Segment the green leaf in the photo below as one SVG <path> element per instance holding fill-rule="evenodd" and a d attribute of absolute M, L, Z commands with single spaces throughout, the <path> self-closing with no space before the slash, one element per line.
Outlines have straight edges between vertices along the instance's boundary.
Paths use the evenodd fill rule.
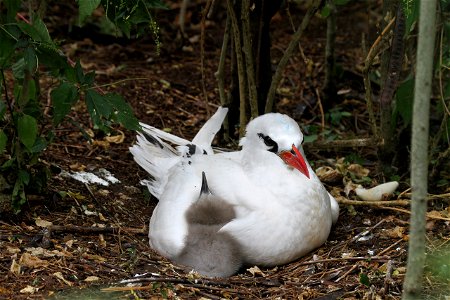
<path fill-rule="evenodd" d="M 86 93 L 86 101 L 91 104 L 92 109 L 94 110 L 97 115 L 104 118 L 109 119 L 113 111 L 113 107 L 110 103 L 109 99 L 108 99 L 104 96 L 100 95 L 100 94 L 93 90 L 87 90 Z"/>
<path fill-rule="evenodd" d="M 36 90 L 36 85 L 34 80 L 29 77 L 28 76 L 28 80 L 23 80 L 23 83 L 28 85 L 28 89 L 25 90 L 23 85 L 18 84 L 17 95 L 16 99 L 18 99 L 18 101 L 17 102 L 20 108 L 24 108 L 28 105 L 30 100 L 35 100 L 37 91 Z M 28 94 L 27 95 L 23 97 L 22 94 L 24 91 Z M 30 113 L 28 113 L 24 111 L 24 113 L 28 114 Z M 24 78 L 27 79 L 27 77 Z"/>
<path fill-rule="evenodd" d="M 5 150 L 7 142 L 8 139 L 6 134 L 5 134 L 3 130 L 0 130 L 0 153 L 1 153 Z"/>
<path fill-rule="evenodd" d="M 19 59 L 12 65 L 12 68 L 13 74 L 16 79 L 23 79 L 24 77 L 25 61 L 23 57 Z"/>
<path fill-rule="evenodd" d="M 83 85 L 84 84 L 88 86 L 92 86 L 94 82 L 95 76 L 95 71 L 91 71 L 91 72 L 85 74 Z"/>
<path fill-rule="evenodd" d="M 412 119 L 413 100 L 414 94 L 414 78 L 410 78 L 399 85 L 395 98 L 395 105 L 394 112 L 398 112 L 402 118 L 406 125 L 410 124 Z"/>
<path fill-rule="evenodd" d="M 34 74 L 37 68 L 38 63 L 37 58 L 35 51 L 32 47 L 29 47 L 25 49 L 24 54 L 23 56 L 26 70 L 30 72 L 32 74 Z"/>
<path fill-rule="evenodd" d="M 21 22 L 17 24 L 20 29 L 26 34 L 32 38 L 32 40 L 39 42 L 47 43 L 48 44 L 53 45 L 53 43 L 46 26 L 42 20 L 36 15 L 33 16 L 34 20 L 33 24 L 29 24 L 27 23 Z"/>
<path fill-rule="evenodd" d="M 345 111 L 341 111 L 339 108 L 334 108 L 330 110 L 329 114 L 331 121 L 332 124 L 335 125 L 339 125 L 340 121 L 341 121 L 342 117 L 347 117 L 351 116 L 351 113 Z"/>
<path fill-rule="evenodd" d="M 85 76 L 79 60 L 78 60 L 75 65 L 75 70 L 78 81 L 81 84 L 83 84 L 85 80 Z"/>
<path fill-rule="evenodd" d="M 330 15 L 331 11 L 330 7 L 328 6 L 330 5 L 325 5 L 320 12 L 320 15 L 325 18 L 326 18 Z"/>
<path fill-rule="evenodd" d="M 139 130 L 139 122 L 137 118 L 136 118 L 130 105 L 125 101 L 121 95 L 115 93 L 111 93 L 104 96 L 108 99 L 115 109 L 116 110 L 115 115 L 116 120 L 120 123 L 126 128 L 132 130 Z"/>
<path fill-rule="evenodd" d="M 37 137 L 35 142 L 33 146 L 30 150 L 31 153 L 40 153 L 48 146 L 48 142 L 43 138 L 41 137 Z"/>
<path fill-rule="evenodd" d="M 406 17 L 406 34 L 408 34 L 412 30 L 414 23 L 416 23 L 418 19 L 419 15 L 419 7 L 420 1 L 412 0 L 402 0 L 401 3 L 405 17 Z"/>
<path fill-rule="evenodd" d="M 18 136 L 20 141 L 24 144 L 26 148 L 30 150 L 33 146 L 37 136 L 38 130 L 37 122 L 36 119 L 28 115 L 24 115 L 18 118 Z"/>
<path fill-rule="evenodd" d="M 39 59 L 39 63 L 48 67 L 53 73 L 57 72 L 61 69 L 69 68 L 69 63 L 68 65 L 67 58 L 57 48 L 51 47 L 47 45 L 41 44 L 36 47 L 36 52 Z M 55 76 L 59 76 L 59 73 L 56 73 Z"/>
<path fill-rule="evenodd" d="M 53 107 L 53 121 L 55 125 L 58 125 L 63 119 L 70 111 L 71 107 L 75 104 L 78 98 L 78 93 L 77 89 L 73 84 L 65 82 L 61 84 L 55 89 L 51 92 L 51 96 Z"/>
<path fill-rule="evenodd" d="M 368 275 L 365 273 L 360 273 L 359 275 L 359 279 L 360 283 L 368 287 L 370 286 L 370 281 Z"/>
<path fill-rule="evenodd" d="M 17 177 L 13 190 L 12 195 L 12 200 L 13 207 L 16 212 L 20 212 L 21 207 L 25 204 L 26 200 L 26 197 L 24 189 L 24 184 L 21 178 Z"/>
<path fill-rule="evenodd" d="M 64 74 L 67 80 L 73 83 L 78 83 L 78 79 L 77 74 L 75 67 L 69 66 L 64 70 Z"/>
<path fill-rule="evenodd" d="M 21 6 L 22 2 L 21 0 L 7 0 L 9 1 L 4 1 L 6 7 L 7 15 L 7 22 L 5 23 L 11 23 L 15 22 L 15 20 L 17 13 L 19 10 Z"/>
<path fill-rule="evenodd" d="M 28 184 L 30 180 L 30 174 L 25 170 L 21 169 L 20 171 L 19 169 L 18 176 L 22 182 L 26 185 L 28 185 Z"/>
<path fill-rule="evenodd" d="M 79 10 L 78 23 L 81 24 L 84 22 L 87 17 L 91 15 L 96 8 L 100 5 L 101 0 L 77 0 L 78 6 L 79 6 Z"/>
<path fill-rule="evenodd" d="M 0 67 L 4 68 L 6 66 L 10 64 L 10 59 L 14 52 L 15 48 L 15 41 L 7 34 L 2 30 L 0 32 L 0 40 L 2 41 L 0 44 Z"/>

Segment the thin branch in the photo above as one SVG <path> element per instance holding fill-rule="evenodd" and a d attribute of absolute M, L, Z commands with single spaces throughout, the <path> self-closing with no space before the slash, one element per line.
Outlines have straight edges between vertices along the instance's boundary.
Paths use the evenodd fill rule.
<path fill-rule="evenodd" d="M 208 97 L 206 89 L 205 69 L 204 65 L 205 55 L 204 51 L 205 33 L 205 27 L 206 17 L 209 10 L 211 6 L 211 1 L 213 0 L 208 0 L 202 14 L 201 25 L 200 46 L 201 71 L 202 83 L 202 88 L 203 92 L 204 100 L 207 116 L 209 118 L 211 114 L 210 111 L 208 103 Z"/>
<path fill-rule="evenodd" d="M 392 105 L 395 92 L 396 92 L 403 62 L 404 44 L 404 35 L 406 30 L 405 17 L 404 17 L 402 5 L 398 5 L 397 11 L 397 15 L 394 29 L 387 73 L 380 97 L 380 123 L 381 135 L 384 141 L 380 157 L 384 164 L 390 164 L 392 161 L 392 155 L 395 149 L 394 133 L 394 129 L 391 122 L 392 116 Z"/>
<path fill-rule="evenodd" d="M 238 69 L 239 87 L 240 105 L 240 128 L 239 130 L 240 136 L 243 136 L 245 131 L 245 126 L 247 122 L 246 107 L 246 92 L 247 88 L 246 83 L 246 73 L 244 70 L 244 64 L 242 54 L 241 40 L 241 36 L 236 16 L 233 5 L 231 0 L 227 0 L 227 8 L 228 14 L 231 19 L 231 24 L 233 36 L 235 47 L 236 60 Z"/>
<path fill-rule="evenodd" d="M 396 207 L 380 206 L 378 207 L 381 209 L 391 210 L 404 213 L 410 215 L 412 215 L 412 212 L 406 209 Z M 450 218 L 447 218 L 434 215 L 435 214 L 426 213 L 425 218 L 426 219 L 432 219 L 446 221 L 450 221 Z"/>
<path fill-rule="evenodd" d="M 225 88 L 224 71 L 226 58 L 226 54 L 230 37 L 229 33 L 231 24 L 229 14 L 227 16 L 221 51 L 218 68 L 214 75 L 217 79 L 219 92 L 220 102 L 223 107 L 228 107 L 227 99 L 225 93 Z M 229 140 L 228 115 L 224 119 L 223 125 L 224 131 L 224 138 L 227 142 Z"/>
<path fill-rule="evenodd" d="M 86 88 L 86 90 L 92 89 L 105 88 L 103 87 L 114 86 L 128 81 L 143 80 L 152 80 L 151 78 L 139 77 L 135 78 L 127 78 L 115 81 L 110 83 L 98 85 L 96 85 L 92 87 Z"/>
<path fill-rule="evenodd" d="M 336 96 L 336 89 L 335 54 L 336 28 L 336 17 L 337 13 L 335 3 L 331 0 L 327 0 L 327 4 L 330 9 L 330 13 L 327 19 L 326 39 L 325 56 L 325 61 L 326 65 L 325 72 L 325 81 L 323 89 L 325 95 L 325 99 L 331 99 Z"/>
<path fill-rule="evenodd" d="M 368 53 L 364 62 L 363 76 L 363 80 L 366 94 L 365 98 L 370 122 L 373 135 L 377 138 L 379 138 L 379 136 L 375 118 L 374 113 L 372 95 L 371 84 L 369 76 L 370 69 L 375 58 L 378 55 L 382 48 L 387 42 L 388 32 L 394 23 L 395 19 L 394 17 L 386 26 L 378 37 L 372 45 Z"/>
<path fill-rule="evenodd" d="M 224 72 L 226 57 L 226 53 L 228 48 L 229 38 L 230 22 L 230 18 L 231 17 L 227 16 L 224 34 L 223 36 L 223 40 L 220 57 L 219 58 L 219 62 L 217 71 L 214 74 L 218 82 L 218 86 L 219 92 L 220 102 L 222 106 L 226 106 L 226 100 L 224 78 Z"/>
<path fill-rule="evenodd" d="M 323 132 L 325 128 L 325 116 L 321 99 L 320 94 L 317 88 L 315 90 L 318 102 L 319 110 L 320 110 L 321 122 L 321 131 Z"/>
<path fill-rule="evenodd" d="M 308 25 L 311 19 L 315 14 L 321 5 L 324 0 L 314 0 L 305 15 L 299 27 L 293 36 L 291 41 L 286 50 L 277 67 L 275 74 L 273 75 L 271 85 L 268 94 L 265 109 L 265 113 L 271 112 L 274 104 L 275 93 L 280 82 L 282 77 L 282 74 L 287 64 L 294 53 L 295 50 L 304 31 Z"/>
<path fill-rule="evenodd" d="M 247 84 L 249 96 L 250 112 L 251 118 L 256 118 L 259 114 L 258 109 L 257 94 L 255 77 L 254 66 L 254 60 L 252 50 L 252 39 L 250 29 L 250 22 L 249 18 L 250 6 L 250 0 L 243 0 L 242 3 L 241 12 L 242 30 L 243 50 L 245 57 L 245 63 L 247 79 Z"/>
<path fill-rule="evenodd" d="M 351 200 L 343 198 L 338 198 L 336 199 L 338 203 L 348 205 L 372 206 L 406 206 L 410 205 L 411 201 L 409 200 L 396 200 L 376 201 L 367 201 Z"/>
<path fill-rule="evenodd" d="M 125 232 L 139 234 L 146 234 L 147 230 L 144 228 L 119 227 L 89 227 L 85 226 L 67 225 L 51 225 L 46 228 L 51 232 L 71 232 L 91 234 L 102 233 L 114 233 Z"/>

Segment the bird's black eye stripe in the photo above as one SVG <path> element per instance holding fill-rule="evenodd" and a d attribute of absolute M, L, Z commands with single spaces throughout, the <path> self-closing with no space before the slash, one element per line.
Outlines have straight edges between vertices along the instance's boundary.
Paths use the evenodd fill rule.
<path fill-rule="evenodd" d="M 259 138 L 263 139 L 264 142 L 267 147 L 269 147 L 268 151 L 275 153 L 279 152 L 278 151 L 278 144 L 274 141 L 268 136 L 267 136 L 262 133 L 258 133 Z"/>

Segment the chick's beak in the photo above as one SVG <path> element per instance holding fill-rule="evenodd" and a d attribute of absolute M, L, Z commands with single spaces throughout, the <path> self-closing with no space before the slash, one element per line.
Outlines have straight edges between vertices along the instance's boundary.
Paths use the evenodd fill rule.
<path fill-rule="evenodd" d="M 308 178 L 310 178 L 309 172 L 305 161 L 302 155 L 294 144 L 292 146 L 292 150 L 290 151 L 282 151 L 279 155 L 285 163 L 294 168 L 298 170 Z"/>

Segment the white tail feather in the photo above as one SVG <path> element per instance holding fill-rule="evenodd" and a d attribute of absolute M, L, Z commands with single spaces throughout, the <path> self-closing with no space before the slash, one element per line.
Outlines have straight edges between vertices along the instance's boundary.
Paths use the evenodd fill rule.
<path fill-rule="evenodd" d="M 176 136 L 146 124 L 140 123 L 143 133 L 137 134 L 137 143 L 129 148 L 135 161 L 153 177 L 149 180 L 143 180 L 142 183 L 148 186 L 150 193 L 159 199 L 167 182 L 169 169 L 179 162 L 183 156 L 204 153 L 213 154 L 211 144 L 216 134 L 220 129 L 222 123 L 229 109 L 219 107 L 216 113 L 207 121 L 194 138 L 192 142 Z M 192 153 L 188 145 L 196 145 L 195 153 Z M 176 145 L 176 150 L 168 143 Z"/>

